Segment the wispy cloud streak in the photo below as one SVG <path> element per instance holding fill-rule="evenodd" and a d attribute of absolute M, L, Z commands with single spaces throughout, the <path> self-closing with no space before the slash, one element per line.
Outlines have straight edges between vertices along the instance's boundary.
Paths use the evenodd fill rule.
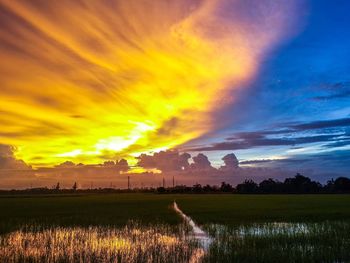
<path fill-rule="evenodd" d="M 2 125 L 0 136 L 2 143 L 17 146 L 17 156 L 34 165 L 54 165 L 69 157 L 76 162 L 98 162 L 116 155 L 122 157 L 174 147 L 215 129 L 221 125 L 213 119 L 213 114 L 235 100 L 230 92 L 252 79 L 262 58 L 290 31 L 295 11 L 295 5 L 284 1 L 229 1 L 223 0 L 135 1 L 32 1 L 0 0 L 1 23 L 0 36 L 0 70 L 1 88 L 0 121 Z"/>

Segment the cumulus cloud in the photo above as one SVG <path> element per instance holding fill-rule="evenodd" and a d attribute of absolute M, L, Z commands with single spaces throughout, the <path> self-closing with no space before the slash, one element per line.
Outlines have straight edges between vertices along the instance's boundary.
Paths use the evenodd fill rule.
<path fill-rule="evenodd" d="M 103 167 L 113 168 L 124 172 L 129 170 L 129 165 L 126 159 L 119 159 L 121 160 L 111 161 L 106 161 L 102 164 L 100 165 Z"/>
<path fill-rule="evenodd" d="M 55 166 L 56 169 L 73 169 L 78 168 L 87 170 L 88 169 L 111 169 L 126 172 L 124 171 L 128 171 L 130 167 L 129 166 L 128 162 L 124 159 L 120 159 L 115 161 L 111 160 L 106 161 L 101 164 L 93 165 L 84 165 L 83 163 L 75 164 L 74 162 L 70 161 L 66 161 L 60 164 Z"/>
<path fill-rule="evenodd" d="M 8 145 L 0 144 L 0 169 L 4 169 L 23 170 L 27 170 L 31 169 L 31 166 L 27 165 L 24 161 L 16 158 L 15 153 L 16 148 L 12 146 Z"/>
<path fill-rule="evenodd" d="M 200 153 L 196 156 L 191 157 L 190 153 L 180 153 L 176 150 L 169 150 L 165 151 L 162 151 L 158 153 L 153 153 L 152 155 L 142 154 L 138 157 L 137 156 L 138 161 L 137 165 L 143 168 L 155 168 L 163 172 L 171 172 L 178 171 L 178 172 L 185 171 L 183 172 L 189 171 L 192 173 L 198 171 L 213 171 L 217 170 L 211 166 L 211 163 L 206 155 Z M 192 159 L 191 164 L 188 160 Z"/>
<path fill-rule="evenodd" d="M 57 168 L 71 168 L 76 167 L 76 164 L 74 162 L 70 161 L 66 161 L 62 163 L 55 166 Z"/>
<path fill-rule="evenodd" d="M 180 171 L 185 169 L 189 167 L 189 163 L 188 160 L 191 156 L 187 153 L 182 153 L 182 154 L 175 150 L 169 150 L 165 151 L 162 151 L 158 153 L 154 153 L 153 155 L 141 154 L 138 158 L 137 156 L 138 161 L 137 165 L 144 168 L 154 168 L 158 169 L 162 171 Z"/>
<path fill-rule="evenodd" d="M 239 166 L 239 162 L 235 154 L 233 153 L 225 155 L 222 159 L 223 160 L 225 165 L 220 167 L 220 169 L 226 171 L 224 170 L 228 170 L 237 169 Z"/>
<path fill-rule="evenodd" d="M 202 172 L 206 171 L 215 174 L 219 171 L 230 171 L 237 168 L 239 163 L 237 157 L 232 153 L 227 155 L 223 157 L 224 165 L 219 170 L 213 167 L 207 156 L 202 153 L 200 153 L 195 156 L 191 157 L 191 155 L 187 153 L 180 153 L 175 150 L 168 150 L 166 151 L 162 151 L 158 153 L 154 153 L 150 155 L 146 154 L 141 154 L 138 158 L 137 156 L 138 161 L 137 166 L 148 169 L 155 168 L 163 172 L 175 172 L 173 171 L 182 172 L 187 172 L 196 173 L 197 171 Z M 191 158 L 191 163 L 189 161 Z"/>
<path fill-rule="evenodd" d="M 214 169 L 211 165 L 211 164 L 207 156 L 201 153 L 200 153 L 196 156 L 195 156 L 192 158 L 193 162 L 190 167 L 193 170 L 205 170 Z"/>
<path fill-rule="evenodd" d="M 191 158 L 189 153 L 180 153 L 174 150 L 169 150 L 149 155 L 143 154 L 138 157 L 140 166 L 144 168 L 156 168 L 164 172 L 160 174 L 150 172 L 140 174 L 130 171 L 126 174 L 121 172 L 129 168 L 128 162 L 123 159 L 116 161 L 106 161 L 101 164 L 90 165 L 76 164 L 70 161 L 66 161 L 54 168 L 38 168 L 34 170 L 0 170 L 0 188 L 13 188 L 35 186 L 46 186 L 50 187 L 60 182 L 63 187 L 71 187 L 75 180 L 84 187 L 111 187 L 111 185 L 118 187 L 127 187 L 128 176 L 130 176 L 133 187 L 152 186 L 160 186 L 164 177 L 168 186 L 175 176 L 176 183 L 191 185 L 195 183 L 206 184 L 218 184 L 224 181 L 235 185 L 247 179 L 252 179 L 258 182 L 264 179 L 271 178 L 283 179 L 292 176 L 297 172 L 304 174 L 316 180 L 324 182 L 330 178 L 342 175 L 347 171 L 350 156 L 348 151 L 336 151 L 311 155 L 291 156 L 285 159 L 254 159 L 238 162 L 236 155 L 232 153 L 223 156 L 223 165 L 218 169 L 213 167 L 207 156 L 201 153 Z M 1 162 L 5 158 L 13 160 L 13 147 L 1 145 L 0 150 Z M 323 171 L 333 171 L 327 174 Z M 22 162 L 17 160 L 17 163 L 23 164 Z"/>

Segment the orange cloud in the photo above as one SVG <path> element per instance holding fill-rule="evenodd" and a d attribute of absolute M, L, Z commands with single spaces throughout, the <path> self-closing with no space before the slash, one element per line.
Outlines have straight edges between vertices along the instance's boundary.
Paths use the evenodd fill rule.
<path fill-rule="evenodd" d="M 114 1 L 32 1 L 0 0 L 1 23 L 0 36 L 0 77 L 1 81 L 0 100 L 1 143 L 18 146 L 16 156 L 35 166 L 57 164 L 68 158 L 75 162 L 96 163 L 118 155 L 122 157 L 135 156 L 145 152 L 169 149 L 198 137 L 220 126 L 212 117 L 214 113 L 234 100 L 231 91 L 252 79 L 262 58 L 288 31 L 289 21 L 293 11 L 292 5 L 273 0 L 261 1 L 193 0 L 162 1 L 144 0 Z"/>

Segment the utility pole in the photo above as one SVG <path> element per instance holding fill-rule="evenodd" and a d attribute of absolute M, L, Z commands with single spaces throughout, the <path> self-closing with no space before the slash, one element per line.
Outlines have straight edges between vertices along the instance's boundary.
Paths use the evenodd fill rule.
<path fill-rule="evenodd" d="M 128 176 L 128 190 L 130 190 L 130 176 Z"/>

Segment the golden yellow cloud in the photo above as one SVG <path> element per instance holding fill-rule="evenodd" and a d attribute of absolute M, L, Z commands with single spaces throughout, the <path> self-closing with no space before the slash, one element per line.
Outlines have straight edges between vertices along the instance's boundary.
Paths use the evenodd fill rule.
<path fill-rule="evenodd" d="M 220 126 L 212 117 L 215 112 L 234 100 L 230 92 L 252 78 L 261 59 L 281 37 L 286 21 L 286 10 L 291 7 L 268 0 L 262 5 L 260 1 L 248 1 L 250 6 L 245 7 L 242 1 L 182 0 L 71 1 L 66 0 L 56 1 L 39 0 L 34 1 L 0 0 L 1 23 L 0 36 L 0 101 L 1 143 L 17 146 L 17 157 L 33 165 L 53 165 L 68 159 L 77 162 L 93 163 L 116 156 L 130 156 L 145 152 L 171 148 L 198 137 Z"/>

